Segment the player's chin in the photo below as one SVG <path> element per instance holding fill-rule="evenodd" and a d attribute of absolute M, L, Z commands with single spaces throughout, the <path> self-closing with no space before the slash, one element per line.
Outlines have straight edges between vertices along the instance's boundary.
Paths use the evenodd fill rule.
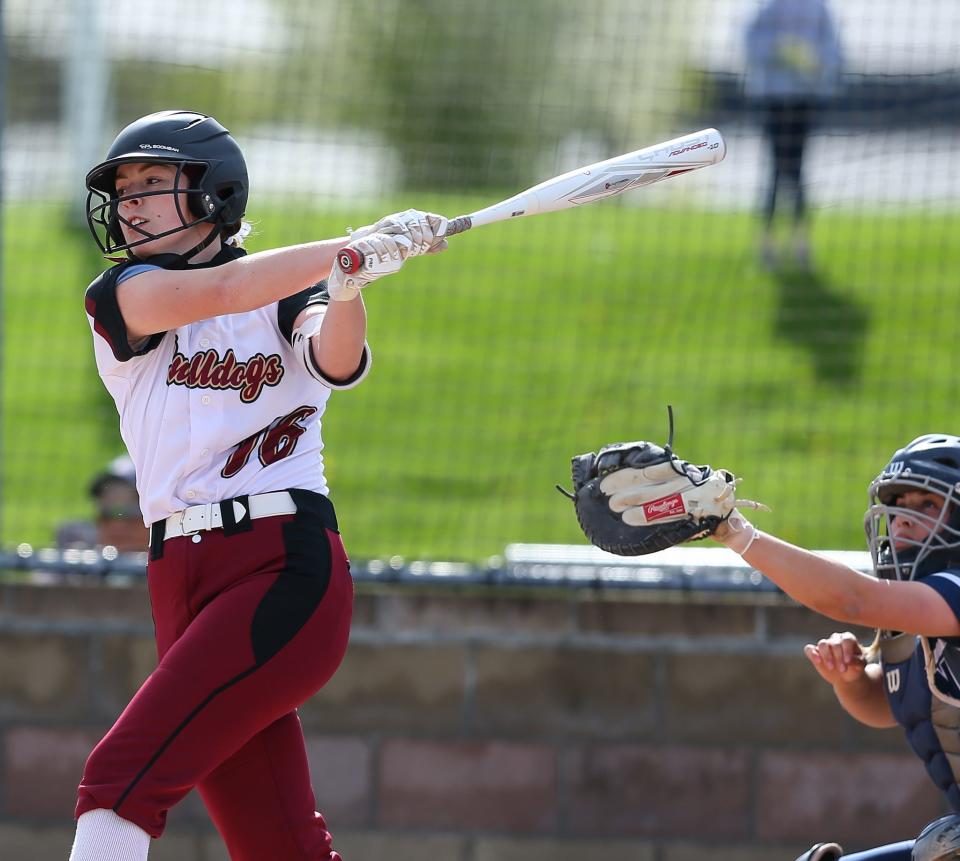
<path fill-rule="evenodd" d="M 145 237 L 141 234 L 132 232 L 129 235 L 126 231 L 124 234 L 126 242 L 130 245 L 130 251 L 138 257 L 142 258 L 162 253 L 166 250 L 164 240 L 151 237 Z"/>

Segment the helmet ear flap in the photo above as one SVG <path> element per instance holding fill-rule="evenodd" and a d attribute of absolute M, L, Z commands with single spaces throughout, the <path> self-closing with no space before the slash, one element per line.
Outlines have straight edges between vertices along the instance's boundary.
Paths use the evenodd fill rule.
<path fill-rule="evenodd" d="M 205 186 L 203 180 L 209 169 L 208 166 L 192 163 L 184 163 L 178 166 L 177 183 L 181 174 L 185 177 L 189 188 L 196 189 L 187 195 L 187 212 L 197 219 L 209 217 L 215 210 L 215 204 Z"/>
<path fill-rule="evenodd" d="M 221 202 L 221 222 L 225 224 L 240 222 L 244 215 L 245 202 L 242 198 L 242 190 L 233 184 L 217 187 L 217 195 Z"/>
<path fill-rule="evenodd" d="M 188 208 L 190 213 L 197 218 L 206 218 L 211 216 L 216 210 L 216 206 L 210 194 L 205 191 L 201 192 L 192 193 L 188 195 Z"/>
<path fill-rule="evenodd" d="M 239 197 L 237 188 L 232 184 L 227 184 L 216 188 L 213 195 L 206 190 L 189 195 L 188 204 L 191 213 L 198 218 L 210 218 L 214 213 L 218 214 L 216 220 L 218 224 L 227 225 L 240 221 L 244 215 L 243 202 Z"/>

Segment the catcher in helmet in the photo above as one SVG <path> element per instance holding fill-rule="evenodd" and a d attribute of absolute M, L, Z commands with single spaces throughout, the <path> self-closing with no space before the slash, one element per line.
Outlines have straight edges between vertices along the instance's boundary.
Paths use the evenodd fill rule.
<path fill-rule="evenodd" d="M 343 658 L 350 625 L 353 589 L 337 519 L 324 476 L 320 419 L 331 394 L 360 384 L 371 366 L 362 289 L 416 255 L 443 250 L 446 218 L 417 210 L 398 212 L 345 236 L 249 254 L 242 248 L 249 187 L 245 158 L 230 132 L 213 117 L 187 111 L 165 111 L 140 118 L 124 128 L 86 179 L 88 224 L 101 251 L 115 263 L 88 286 L 85 301 L 98 371 L 118 410 L 121 434 L 134 464 L 142 516 L 149 531 L 148 581 L 160 663 L 88 758 L 79 788 L 73 861 L 142 861 L 164 828 L 167 811 L 196 786 L 234 861 L 339 859 L 314 799 L 297 707 L 329 681 Z M 366 260 L 362 271 L 347 276 L 334 263 L 345 244 Z"/>
<path fill-rule="evenodd" d="M 873 643 L 861 643 L 850 631 L 839 632 L 804 648 L 804 655 L 834 691 L 841 706 L 855 719 L 871 727 L 903 726 L 909 746 L 920 758 L 953 813 L 928 825 L 916 839 L 842 856 L 837 844 L 817 844 L 803 858 L 854 861 L 936 861 L 960 858 L 960 647 L 960 457 L 960 437 L 944 434 L 925 434 L 898 450 L 870 485 L 865 525 L 875 576 L 867 575 L 758 531 L 737 508 L 713 535 L 799 602 L 837 621 L 878 629 Z"/>
<path fill-rule="evenodd" d="M 878 630 L 872 642 L 864 645 L 848 630 L 805 646 L 804 655 L 834 691 L 842 707 L 855 719 L 873 728 L 903 726 L 910 744 L 954 813 L 929 824 L 917 838 L 849 855 L 835 842 L 817 843 L 799 861 L 946 861 L 960 856 L 960 436 L 927 433 L 897 451 L 871 484 L 865 527 L 874 569 L 874 577 L 759 531 L 741 511 L 765 506 L 735 496 L 739 480 L 728 471 L 693 465 L 673 453 L 672 410 L 670 440 L 664 448 L 645 441 L 614 444 L 572 459 L 574 492 L 570 494 L 583 532 L 595 545 L 618 555 L 640 555 L 709 536 L 731 549 L 800 603 L 832 619 Z"/>

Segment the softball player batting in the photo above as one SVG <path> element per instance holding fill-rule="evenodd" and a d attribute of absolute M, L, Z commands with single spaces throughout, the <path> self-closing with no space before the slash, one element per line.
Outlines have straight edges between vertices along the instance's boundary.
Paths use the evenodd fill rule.
<path fill-rule="evenodd" d="M 337 860 L 324 819 L 315 809 L 297 706 L 325 685 L 340 664 L 348 641 L 353 592 L 348 563 L 324 477 L 320 420 L 331 391 L 352 388 L 371 367 L 361 289 L 377 277 L 398 270 L 406 258 L 445 247 L 443 217 L 409 209 L 342 237 L 247 255 L 241 248 L 249 184 L 243 155 L 228 131 L 211 116 L 170 110 L 141 118 L 121 131 L 106 156 L 87 176 L 87 223 L 104 255 L 118 263 L 95 280 L 85 293 L 98 370 L 119 411 L 121 434 L 135 463 L 141 506 L 150 537 L 148 579 L 160 663 L 88 758 L 79 790 L 72 861 L 142 861 L 163 830 L 167 811 L 196 786 L 234 861 Z M 345 242 L 375 265 L 349 277 L 332 264 Z"/>

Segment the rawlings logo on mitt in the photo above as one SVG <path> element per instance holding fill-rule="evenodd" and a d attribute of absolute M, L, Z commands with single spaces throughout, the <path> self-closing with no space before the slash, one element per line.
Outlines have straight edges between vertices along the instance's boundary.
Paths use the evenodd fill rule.
<path fill-rule="evenodd" d="M 767 508 L 759 503 L 736 499 L 735 491 L 738 480 L 727 470 L 715 470 L 707 465 L 698 466 L 682 460 L 672 452 L 673 418 L 670 409 L 670 440 L 665 447 L 643 441 L 607 445 L 596 454 L 591 452 L 572 458 L 573 494 L 562 491 L 573 500 L 580 527 L 591 543 L 610 553 L 627 556 L 642 555 L 662 550 L 680 543 L 705 537 L 715 532 L 737 507 Z"/>

